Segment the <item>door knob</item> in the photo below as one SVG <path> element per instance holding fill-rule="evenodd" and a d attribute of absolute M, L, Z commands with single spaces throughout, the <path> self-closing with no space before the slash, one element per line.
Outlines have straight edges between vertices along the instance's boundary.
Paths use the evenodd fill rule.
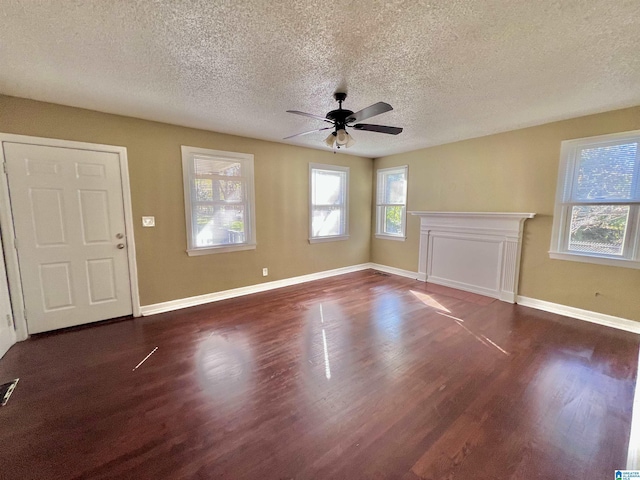
<path fill-rule="evenodd" d="M 116 234 L 116 238 L 118 239 L 122 239 L 124 236 L 125 235 L 121 233 L 117 233 L 119 234 Z"/>
<path fill-rule="evenodd" d="M 120 249 L 124 249 L 125 247 L 126 246 L 122 243 L 118 244 L 117 243 L 117 248 Z"/>

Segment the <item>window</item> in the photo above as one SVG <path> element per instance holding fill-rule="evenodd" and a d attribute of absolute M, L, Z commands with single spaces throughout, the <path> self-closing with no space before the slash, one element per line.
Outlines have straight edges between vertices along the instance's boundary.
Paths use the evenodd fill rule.
<path fill-rule="evenodd" d="M 183 172 L 188 245 L 187 252 L 190 256 L 250 249 L 255 249 L 255 215 L 253 165 L 253 155 L 204 149 L 186 146 L 182 146 Z"/>
<path fill-rule="evenodd" d="M 639 155 L 640 131 L 623 133 L 562 142 L 561 156 L 550 258 L 640 268 L 639 235 L 638 229 L 640 212 L 640 162 Z"/>
<path fill-rule="evenodd" d="M 310 243 L 348 239 L 348 200 L 349 168 L 337 166 L 316 164 L 310 164 Z"/>
<path fill-rule="evenodd" d="M 381 238 L 405 241 L 407 181 L 407 166 L 402 166 L 377 170 L 377 177 L 376 225 L 376 237 Z"/>

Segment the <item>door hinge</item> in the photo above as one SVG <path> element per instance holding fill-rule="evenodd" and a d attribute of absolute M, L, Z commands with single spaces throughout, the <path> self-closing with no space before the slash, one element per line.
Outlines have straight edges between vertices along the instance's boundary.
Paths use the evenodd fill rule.
<path fill-rule="evenodd" d="M 14 327 L 13 321 L 12 320 L 12 316 L 10 314 L 6 314 L 7 323 L 10 328 Z"/>
<path fill-rule="evenodd" d="M 17 238 L 14 238 L 13 241 L 14 248 L 17 250 L 18 248 L 18 242 Z"/>
<path fill-rule="evenodd" d="M 3 170 L 6 175 L 8 173 L 7 164 L 6 162 L 3 162 Z"/>

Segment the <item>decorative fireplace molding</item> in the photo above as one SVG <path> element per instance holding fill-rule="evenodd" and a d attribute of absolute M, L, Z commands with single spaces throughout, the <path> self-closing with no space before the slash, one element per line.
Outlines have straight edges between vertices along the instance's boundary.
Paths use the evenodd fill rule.
<path fill-rule="evenodd" d="M 515 303 L 517 297 L 522 235 L 525 220 L 534 217 L 536 213 L 513 213 L 491 212 L 485 213 L 459 212 L 412 211 L 411 214 L 420 217 L 419 280 L 431 282 L 499 299 L 506 302 Z"/>

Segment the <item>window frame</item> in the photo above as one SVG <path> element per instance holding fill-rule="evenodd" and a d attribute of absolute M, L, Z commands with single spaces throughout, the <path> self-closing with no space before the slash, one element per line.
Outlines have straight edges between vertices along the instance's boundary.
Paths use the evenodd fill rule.
<path fill-rule="evenodd" d="M 309 206 L 308 210 L 309 214 L 309 243 L 313 244 L 317 243 L 347 240 L 349 239 L 349 196 L 350 168 L 342 166 L 316 163 L 309 163 Z M 344 186 L 345 190 L 344 195 L 344 203 L 341 208 L 344 210 L 344 223 L 345 229 L 344 234 L 328 236 L 313 236 L 313 211 L 314 207 L 313 198 L 314 189 L 313 174 L 314 170 L 332 171 L 336 172 L 345 173 L 345 177 Z"/>
<path fill-rule="evenodd" d="M 187 251 L 188 256 L 194 256 L 256 249 L 255 189 L 254 168 L 254 154 L 222 151 L 181 145 L 185 210 L 185 215 L 187 235 Z M 224 244 L 202 247 L 195 246 L 193 223 L 193 181 L 195 177 L 194 168 L 196 156 L 213 157 L 225 161 L 241 163 L 243 176 L 234 178 L 243 178 L 247 189 L 243 192 L 244 198 L 243 204 L 246 218 L 245 225 L 245 242 L 236 244 Z"/>
<path fill-rule="evenodd" d="M 640 130 L 563 141 L 561 145 L 560 161 L 555 202 L 551 243 L 549 254 L 550 258 L 555 259 L 574 261 L 613 266 L 640 269 Z M 632 186 L 632 197 L 629 201 L 623 200 L 598 200 L 580 201 L 573 198 L 573 190 L 577 181 L 579 160 L 579 153 L 582 149 L 603 147 L 638 142 L 634 175 L 634 182 Z M 622 249 L 622 255 L 611 255 L 586 252 L 569 251 L 569 231 L 571 219 L 571 211 L 573 207 L 585 205 L 629 205 L 629 213 L 626 234 Z"/>
<path fill-rule="evenodd" d="M 406 241 L 406 230 L 407 202 L 408 194 L 408 165 L 397 166 L 379 169 L 376 172 L 376 225 L 375 238 L 382 239 L 400 241 Z M 406 185 L 404 203 L 383 203 L 384 187 L 384 182 L 385 176 L 391 174 L 401 172 L 404 174 Z M 385 233 L 383 230 L 384 223 L 383 219 L 384 213 L 384 209 L 389 206 L 402 206 L 401 223 L 401 234 L 395 234 Z"/>

